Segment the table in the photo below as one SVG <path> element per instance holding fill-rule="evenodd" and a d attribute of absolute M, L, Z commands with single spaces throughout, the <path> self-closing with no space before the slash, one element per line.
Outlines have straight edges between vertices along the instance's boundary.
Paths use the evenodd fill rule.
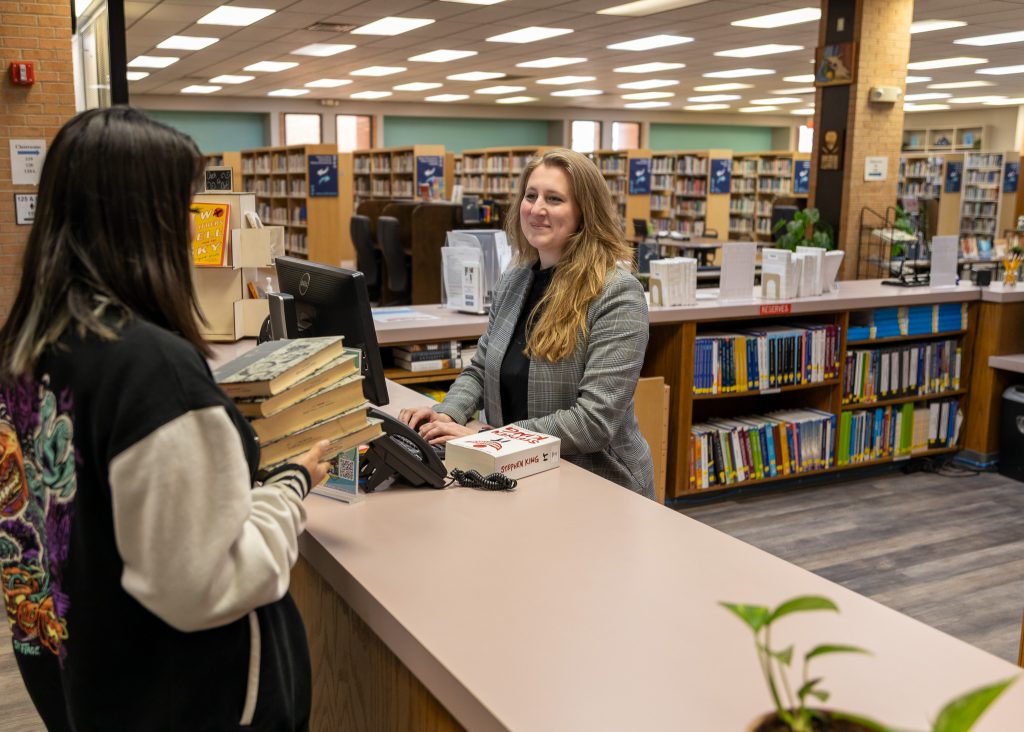
<path fill-rule="evenodd" d="M 1024 354 L 1014 354 L 1012 355 L 990 356 L 988 360 L 988 365 L 992 368 L 1022 374 L 1024 374 Z"/>

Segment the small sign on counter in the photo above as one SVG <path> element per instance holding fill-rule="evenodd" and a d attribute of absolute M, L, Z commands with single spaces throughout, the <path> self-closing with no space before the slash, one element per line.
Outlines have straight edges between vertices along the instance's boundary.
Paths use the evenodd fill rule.
<path fill-rule="evenodd" d="M 759 316 L 774 315 L 788 315 L 792 313 L 792 303 L 777 303 L 775 304 L 764 304 L 760 305 L 759 312 Z"/>

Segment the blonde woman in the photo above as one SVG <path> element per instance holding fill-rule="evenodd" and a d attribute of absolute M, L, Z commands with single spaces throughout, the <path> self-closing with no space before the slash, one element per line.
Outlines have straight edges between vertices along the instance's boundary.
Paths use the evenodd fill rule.
<path fill-rule="evenodd" d="M 400 417 L 434 445 L 471 432 L 464 423 L 483 405 L 489 423 L 496 425 L 515 424 L 559 437 L 565 459 L 645 496 L 654 498 L 652 456 L 635 420 L 633 397 L 648 340 L 648 313 L 641 285 L 620 263 L 632 261 L 632 253 L 619 228 L 610 193 L 597 167 L 586 157 L 568 149 L 554 149 L 527 165 L 505 225 L 516 261 L 497 284 L 488 326 L 472 361 L 453 384 L 445 400 L 434 408 L 404 409 Z"/>

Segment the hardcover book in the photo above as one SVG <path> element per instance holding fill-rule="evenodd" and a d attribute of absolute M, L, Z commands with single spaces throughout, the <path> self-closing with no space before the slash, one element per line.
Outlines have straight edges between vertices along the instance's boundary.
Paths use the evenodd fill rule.
<path fill-rule="evenodd" d="M 270 417 L 307 398 L 350 377 L 362 379 L 358 374 L 360 366 L 360 355 L 358 349 L 346 349 L 345 355 L 332 361 L 284 391 L 274 396 L 262 399 L 252 398 L 236 400 L 235 404 L 243 416 L 251 418 L 261 418 Z"/>
<path fill-rule="evenodd" d="M 193 202 L 190 208 L 193 217 L 194 233 L 192 242 L 193 262 L 196 266 L 224 266 L 226 262 L 226 248 L 229 229 L 229 205 L 225 203 L 205 203 Z"/>
<path fill-rule="evenodd" d="M 252 420 L 251 425 L 262 443 L 269 443 L 363 404 L 362 377 L 358 375 L 352 375 L 304 399 L 270 417 Z"/>
<path fill-rule="evenodd" d="M 446 469 L 476 470 L 485 476 L 497 472 L 516 479 L 557 467 L 560 456 L 560 440 L 555 437 L 523 428 L 510 425 L 505 427 L 485 431 L 451 440 L 446 443 L 445 460 Z"/>
<path fill-rule="evenodd" d="M 213 376 L 225 393 L 234 398 L 243 397 L 268 397 L 279 393 L 312 374 L 329 362 L 343 355 L 342 337 L 308 338 L 265 342 L 218 369 Z"/>
<path fill-rule="evenodd" d="M 277 464 L 297 455 L 304 453 L 321 440 L 335 441 L 362 428 L 366 423 L 366 410 L 369 402 L 362 401 L 355 407 L 347 411 L 322 420 L 305 428 L 288 434 L 274 441 L 261 444 L 261 464 Z M 337 453 L 327 453 L 332 455 Z"/>

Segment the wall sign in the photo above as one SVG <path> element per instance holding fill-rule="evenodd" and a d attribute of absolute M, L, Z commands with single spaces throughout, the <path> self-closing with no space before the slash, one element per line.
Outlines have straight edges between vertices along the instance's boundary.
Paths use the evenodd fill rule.
<path fill-rule="evenodd" d="M 38 185 L 46 151 L 46 141 L 41 139 L 11 139 L 9 142 L 11 166 L 11 177 L 13 185 Z"/>
<path fill-rule="evenodd" d="M 841 170 L 843 159 L 843 145 L 845 130 L 825 130 L 822 135 L 819 150 L 819 169 L 824 170 Z"/>
<path fill-rule="evenodd" d="M 963 167 L 963 161 L 951 161 L 947 163 L 944 188 L 944 192 L 949 193 L 959 193 L 961 190 Z"/>
<path fill-rule="evenodd" d="M 338 196 L 339 192 L 338 183 L 338 160 L 337 155 L 331 154 L 323 155 L 310 155 L 308 161 L 309 167 L 308 171 L 309 191 L 309 197 L 325 197 Z"/>
<path fill-rule="evenodd" d="M 796 160 L 794 164 L 794 177 L 793 192 L 796 194 L 804 194 L 809 193 L 809 183 L 811 164 L 810 160 Z"/>
<path fill-rule="evenodd" d="M 883 181 L 887 179 L 887 174 L 888 158 L 884 156 L 869 156 L 865 158 L 864 181 Z"/>
<path fill-rule="evenodd" d="M 37 194 L 14 194 L 17 225 L 31 225 L 34 221 L 36 206 Z"/>
<path fill-rule="evenodd" d="M 651 158 L 631 158 L 629 161 L 629 195 L 648 195 L 651 191 Z"/>
<path fill-rule="evenodd" d="M 1004 167 L 1003 188 L 1003 193 L 1016 193 L 1018 190 L 1020 170 L 1020 162 L 1007 162 Z"/>
<path fill-rule="evenodd" d="M 432 155 L 416 157 L 416 180 L 419 196 L 423 198 L 444 198 L 444 160 L 442 156 Z"/>
<path fill-rule="evenodd" d="M 731 184 L 731 159 L 711 159 L 711 170 L 710 193 L 729 193 Z"/>
<path fill-rule="evenodd" d="M 205 191 L 209 192 L 214 191 L 218 191 L 229 192 L 233 191 L 233 173 L 232 168 L 224 166 L 211 166 L 204 169 Z"/>

